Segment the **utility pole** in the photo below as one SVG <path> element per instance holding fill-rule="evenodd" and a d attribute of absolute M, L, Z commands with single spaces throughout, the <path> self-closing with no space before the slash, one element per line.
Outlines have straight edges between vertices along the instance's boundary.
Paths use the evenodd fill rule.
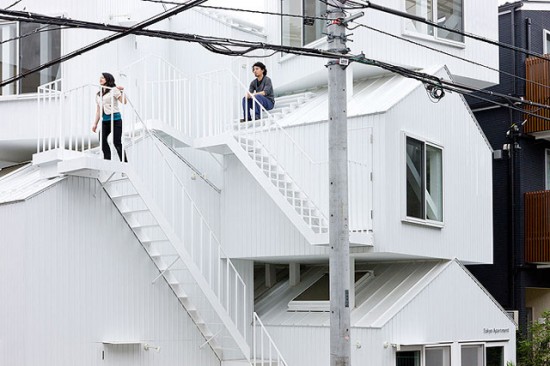
<path fill-rule="evenodd" d="M 349 252 L 348 187 L 347 122 L 347 109 L 346 72 L 347 60 L 339 59 L 330 61 L 327 65 L 328 69 L 329 121 L 329 201 L 330 289 L 330 366 L 349 366 L 351 353 L 350 338 L 350 271 Z M 344 54 L 348 52 L 346 45 L 343 5 L 346 0 L 328 0 L 327 5 L 328 18 L 327 27 L 329 50 L 333 52 Z"/>

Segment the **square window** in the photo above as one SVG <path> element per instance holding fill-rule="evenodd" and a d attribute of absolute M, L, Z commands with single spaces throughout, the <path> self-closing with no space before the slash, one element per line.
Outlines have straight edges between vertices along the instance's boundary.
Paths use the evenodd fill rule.
<path fill-rule="evenodd" d="M 412 15 L 423 18 L 429 21 L 453 30 L 464 31 L 463 10 L 463 0 L 405 0 L 406 12 Z M 448 40 L 458 42 L 464 42 L 464 36 L 451 31 L 438 28 L 434 29 L 434 27 L 418 21 L 406 20 L 407 24 L 405 29 L 410 32 L 413 32 L 433 37 L 437 39 Z"/>
<path fill-rule="evenodd" d="M 406 216 L 415 219 L 443 222 L 443 183 L 442 160 L 442 149 L 419 140 L 410 137 L 406 137 Z"/>
<path fill-rule="evenodd" d="M 0 79 L 5 80 L 33 69 L 42 64 L 60 57 L 61 53 L 61 32 L 58 26 L 21 22 L 17 22 L 0 24 L 0 46 Z M 60 77 L 60 65 L 58 64 L 31 74 L 15 83 L 10 84 L 0 89 L 0 95 L 8 95 L 30 93 L 36 92 L 38 86 L 55 80 Z"/>
<path fill-rule="evenodd" d="M 550 31 L 545 29 L 544 31 L 543 29 L 543 53 L 545 54 L 549 54 L 550 52 Z"/>

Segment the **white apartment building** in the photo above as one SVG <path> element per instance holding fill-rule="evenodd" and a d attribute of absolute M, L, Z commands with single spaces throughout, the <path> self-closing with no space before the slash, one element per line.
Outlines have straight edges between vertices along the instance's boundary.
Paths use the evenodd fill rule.
<path fill-rule="evenodd" d="M 27 164 L 0 170 L 0 219 L 3 255 L 0 264 L 0 365 L 329 365 L 328 262 L 328 98 L 325 60 L 285 54 L 253 53 L 254 59 L 215 55 L 196 43 L 130 35 L 1 89 L 0 104 L 4 121 L 0 126 L 0 160 L 5 168 L 32 158 Z M 423 83 L 353 62 L 348 70 L 349 198 L 352 364 L 381 366 L 502 365 L 515 360 L 515 323 L 462 265 L 492 262 L 492 150 L 461 94 L 448 93 L 439 102 L 430 98 Z M 421 71 L 434 76 L 482 87 L 497 83 L 495 71 L 457 59 L 453 55 L 496 68 L 499 52 L 492 46 L 367 8 L 359 22 L 375 29 L 355 28 L 350 52 Z M 195 8 L 174 16 L 148 29 L 327 49 L 322 23 L 318 20 L 268 15 L 263 29 L 210 8 Z M 108 32 L 79 28 L 47 29 L 44 25 L 6 19 L 0 22 L 2 41 L 36 30 L 48 30 L 1 45 L 2 80 L 108 36 Z M 497 39 L 497 1 L 449 0 L 390 0 L 383 5 L 492 39 Z M 14 8 L 50 16 L 130 26 L 165 10 L 161 4 L 141 1 L 45 2 L 29 1 Z M 91 132 L 99 74 L 112 72 L 130 100 L 122 109 L 126 163 L 102 160 L 98 136 Z M 265 61 L 277 95 L 275 109 L 262 113 L 262 119 L 241 123 L 241 100 L 252 77 L 249 66 L 257 60 Z M 323 1 L 266 1 L 266 11 L 317 17 L 324 12 Z M 381 29 L 399 38 L 376 32 Z"/>

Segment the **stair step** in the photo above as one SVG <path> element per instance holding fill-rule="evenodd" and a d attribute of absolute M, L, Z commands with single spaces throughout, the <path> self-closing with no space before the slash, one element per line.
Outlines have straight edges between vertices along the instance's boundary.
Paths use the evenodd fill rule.
<path fill-rule="evenodd" d="M 121 212 L 123 215 L 137 213 L 147 212 L 150 211 L 147 207 L 142 207 L 144 208 L 134 209 L 127 209 L 121 210 Z"/>
<path fill-rule="evenodd" d="M 132 229 L 142 229 L 147 228 L 160 227 L 158 223 L 143 224 L 137 223 L 132 225 L 131 224 Z"/>
<path fill-rule="evenodd" d="M 139 194 L 137 193 L 113 193 L 110 197 L 114 200 L 121 200 L 125 198 L 130 198 L 139 197 Z"/>

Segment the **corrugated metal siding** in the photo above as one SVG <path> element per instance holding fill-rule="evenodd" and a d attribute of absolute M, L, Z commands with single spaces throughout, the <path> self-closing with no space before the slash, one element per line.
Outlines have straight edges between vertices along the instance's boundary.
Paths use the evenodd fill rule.
<path fill-rule="evenodd" d="M 204 340 L 165 282 L 150 283 L 159 273 L 107 196 L 98 188 L 95 180 L 72 177 L 24 203 L 0 206 L 3 239 L 1 243 L 3 254 L 0 258 L 0 311 L 3 315 L 0 319 L 0 364 L 5 365 L 150 365 L 182 364 L 189 365 L 219 365 L 219 361 L 208 347 L 199 349 Z M 161 346 L 161 352 L 145 351 L 139 346 L 104 346 L 97 342 L 114 340 L 137 341 Z M 105 349 L 105 360 L 101 359 Z"/>
<path fill-rule="evenodd" d="M 349 44 L 353 53 L 365 52 L 366 57 L 415 68 L 423 68 L 433 65 L 448 65 L 454 75 L 493 84 L 498 82 L 498 73 L 494 71 L 400 40 L 362 28 L 354 29 L 353 43 Z M 433 40 L 424 40 L 403 34 L 406 23 L 411 21 L 373 10 L 368 10 L 363 18 L 359 18 L 358 22 L 430 47 L 498 69 L 498 49 L 485 43 L 466 38 L 464 43 L 464 47 L 447 44 Z M 276 68 L 274 74 L 278 75 L 278 84 L 285 88 L 296 88 L 296 84 L 311 82 L 326 82 L 326 71 L 324 67 L 325 61 L 312 58 L 294 56 L 281 60 L 280 66 Z M 483 36 L 492 39 L 498 39 L 497 26 L 497 11 L 498 5 L 496 0 L 482 2 L 471 0 L 464 0 L 464 27 L 465 31 Z M 266 24 L 266 29 L 268 33 L 268 43 L 280 43 L 280 18 L 270 19 Z M 384 2 L 385 7 L 405 11 L 405 2 L 400 0 L 389 0 Z M 380 73 L 380 71 L 360 64 L 353 64 L 354 73 Z M 279 2 L 272 2 L 269 6 L 270 11 L 279 11 Z M 326 43 L 316 44 L 314 48 L 326 48 Z"/>
<path fill-rule="evenodd" d="M 194 178 L 195 172 L 161 143 L 151 138 L 147 138 L 138 142 L 133 148 L 129 149 L 129 159 L 133 159 L 132 165 L 151 194 L 157 201 L 158 207 L 164 207 L 164 214 L 169 220 L 173 217 L 175 221 L 182 223 L 173 228 L 180 237 L 184 239 L 186 225 L 188 225 L 189 217 L 181 216 L 180 210 L 185 208 L 188 216 L 190 211 L 189 201 L 183 197 L 185 196 L 172 179 L 174 171 L 187 192 L 203 215 L 209 225 L 218 237 L 220 237 L 220 194 L 201 178 Z M 193 160 L 199 170 L 203 168 L 198 153 Z M 208 162 L 211 156 L 203 156 Z M 167 158 L 168 164 L 164 162 L 163 156 Z M 174 170 L 168 169 L 170 167 Z"/>
<path fill-rule="evenodd" d="M 228 155 L 225 160 L 226 166 L 225 189 L 222 193 L 222 237 L 223 245 L 230 257 L 287 257 L 305 255 L 321 255 L 326 256 L 328 252 L 327 248 L 312 247 L 301 235 L 295 227 L 270 198 L 265 191 L 253 178 L 236 157 Z"/>
<path fill-rule="evenodd" d="M 505 360 L 515 360 L 515 325 L 499 306 L 488 296 L 456 262 L 438 265 L 444 270 L 434 273 L 427 283 L 421 284 L 421 290 L 396 288 L 396 292 L 403 296 L 411 298 L 380 328 L 369 328 L 367 324 L 362 326 L 352 325 L 351 331 L 352 363 L 382 366 L 395 366 L 395 349 L 390 344 L 405 345 L 422 345 L 452 342 L 453 352 L 459 352 L 461 342 L 482 342 L 503 341 L 505 349 Z M 330 344 L 329 335 L 330 329 L 328 323 L 323 326 L 299 323 L 283 325 L 270 324 L 267 327 L 289 364 L 311 364 L 328 365 Z M 376 267 L 386 267 L 390 279 L 396 277 L 404 282 L 400 283 L 414 282 L 414 278 L 408 278 L 406 273 L 417 275 L 410 271 L 410 265 L 380 264 Z M 389 283 L 372 291 L 372 297 L 379 297 L 379 291 L 391 287 Z M 504 332 L 489 332 L 495 329 L 509 330 Z M 416 269 L 429 268 L 424 264 L 420 264 Z M 287 318 L 292 319 L 294 315 L 287 312 Z M 296 347 L 296 339 L 300 339 L 300 347 Z M 370 307 L 369 303 L 364 303 L 365 307 Z M 328 318 L 328 314 L 324 313 L 324 319 Z M 384 347 L 385 342 L 390 347 Z"/>
<path fill-rule="evenodd" d="M 511 319 L 500 308 L 469 276 L 458 264 L 454 262 L 433 281 L 411 302 L 401 309 L 399 313 L 387 323 L 383 330 L 388 342 L 400 344 L 412 344 L 457 341 L 477 341 L 508 340 L 507 353 L 515 351 L 515 326 Z M 483 329 L 496 329 L 508 329 L 506 333 L 486 333 Z M 431 314 L 422 318 L 417 314 Z"/>
<path fill-rule="evenodd" d="M 387 113 L 383 127 L 375 124 L 374 141 L 374 228 L 376 235 L 376 249 L 382 251 L 414 254 L 445 258 L 458 258 L 464 261 L 483 262 L 488 263 L 492 262 L 492 193 L 491 189 L 492 169 L 492 154 L 489 146 L 460 97 L 455 94 L 448 94 L 437 104 L 431 103 L 423 89 L 419 88 L 407 98 Z M 416 138 L 443 146 L 443 165 L 444 229 L 428 228 L 416 225 L 402 224 L 401 219 L 404 215 L 405 189 L 404 172 L 405 166 L 403 133 L 407 133 Z M 378 131 L 384 134 L 379 139 Z"/>
<path fill-rule="evenodd" d="M 56 177 L 51 179 L 43 178 L 39 169 L 29 164 L 15 171 L 10 174 L 5 176 L 0 179 L 0 204 L 24 200 L 55 184 L 65 178 L 61 177 Z"/>

